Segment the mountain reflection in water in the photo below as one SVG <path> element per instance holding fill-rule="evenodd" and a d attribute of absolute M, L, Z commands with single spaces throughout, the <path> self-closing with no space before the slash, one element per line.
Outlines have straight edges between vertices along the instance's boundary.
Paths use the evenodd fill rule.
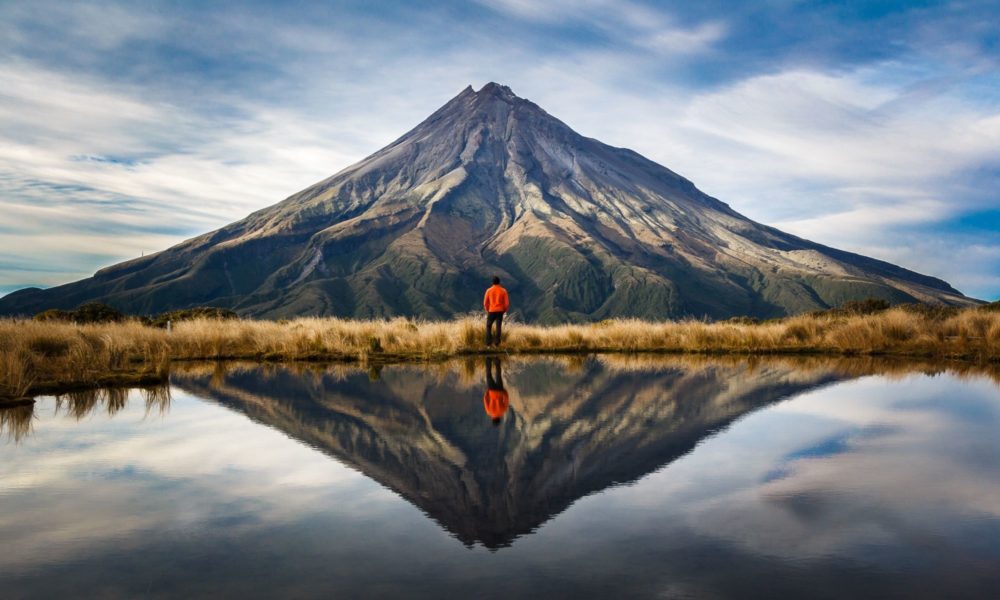
<path fill-rule="evenodd" d="M 963 363 L 942 365 L 864 360 L 610 356 L 503 360 L 487 367 L 485 360 L 363 369 L 346 365 L 176 364 L 170 389 L 76 392 L 0 411 L 0 533 L 7 551 L 0 556 L 0 598 L 137 597 L 479 597 L 884 598 L 994 597 L 1000 582 L 1000 392 L 996 368 Z"/>
<path fill-rule="evenodd" d="M 457 369 L 398 366 L 378 372 L 375 381 L 363 371 L 300 372 L 284 367 L 190 370 L 172 375 L 172 383 L 185 391 L 220 403 L 325 452 L 405 497 L 465 544 L 499 548 L 532 531 L 582 497 L 617 484 L 632 482 L 688 453 L 699 441 L 753 410 L 792 395 L 845 377 L 834 369 L 801 370 L 781 363 L 712 362 L 703 364 L 675 361 L 653 367 L 612 368 L 601 360 L 579 360 L 567 366 L 545 360 L 502 362 L 487 376 L 487 361 L 479 360 Z M 501 387 L 510 407 L 501 408 Z"/>

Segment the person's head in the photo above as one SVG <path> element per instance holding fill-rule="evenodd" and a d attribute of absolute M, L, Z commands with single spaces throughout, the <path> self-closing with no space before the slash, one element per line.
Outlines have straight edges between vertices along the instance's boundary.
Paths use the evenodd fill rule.
<path fill-rule="evenodd" d="M 495 285 L 499 285 L 500 283 L 500 278 L 496 276 L 495 275 L 492 279 L 492 283 Z"/>
<path fill-rule="evenodd" d="M 501 417 L 496 417 L 492 419 L 492 423 L 494 427 L 499 427 L 499 425 L 501 421 Z"/>

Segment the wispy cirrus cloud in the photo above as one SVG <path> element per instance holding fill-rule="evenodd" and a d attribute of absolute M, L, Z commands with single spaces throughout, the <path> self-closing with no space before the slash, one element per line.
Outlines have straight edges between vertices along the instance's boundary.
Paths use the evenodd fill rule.
<path fill-rule="evenodd" d="M 588 0 L 581 2 L 558 1 L 550 2 L 531 2 L 524 0 L 478 0 L 481 4 L 493 10 L 538 24 L 560 27 L 583 27 L 601 35 L 610 44 L 631 46 L 652 51 L 659 54 L 660 58 L 678 55 L 682 56 L 706 52 L 725 35 L 727 27 L 721 18 L 710 19 L 688 26 L 679 24 L 673 16 L 646 4 L 625 0 Z"/>

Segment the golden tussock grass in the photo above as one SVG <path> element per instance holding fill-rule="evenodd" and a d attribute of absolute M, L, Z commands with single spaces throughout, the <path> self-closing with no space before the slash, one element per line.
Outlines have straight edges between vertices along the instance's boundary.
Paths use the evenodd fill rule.
<path fill-rule="evenodd" d="M 4 408 L 0 408 L 0 440 L 7 440 L 18 443 L 31 434 L 34 415 L 34 407 L 29 404 Z"/>
<path fill-rule="evenodd" d="M 132 390 L 120 387 L 79 389 L 55 397 L 55 415 L 63 414 L 79 420 L 100 412 L 105 412 L 109 415 L 114 415 L 126 408 L 130 399 L 138 395 L 145 402 L 145 417 L 163 415 L 168 412 L 171 399 L 169 386 L 165 384 Z M 0 442 L 9 442 L 20 443 L 32 433 L 35 416 L 35 405 L 29 402 L 15 405 L 0 406 Z"/>
<path fill-rule="evenodd" d="M 74 386 L 94 386 L 108 383 L 165 379 L 171 361 L 232 359 L 357 361 L 374 364 L 402 360 L 426 360 L 488 352 L 483 342 L 483 318 L 466 317 L 450 322 L 430 322 L 407 319 L 357 321 L 332 318 L 302 318 L 286 322 L 225 320 L 196 320 L 177 323 L 171 332 L 133 322 L 87 325 L 0 319 L 0 397 L 12 398 Z M 800 316 L 758 324 L 688 320 L 658 322 L 618 319 L 593 324 L 542 326 L 505 322 L 504 347 L 509 353 L 650 352 L 725 354 L 809 354 L 951 358 L 987 362 L 1000 360 L 1000 312 L 970 308 L 944 317 L 896 308 L 870 315 L 821 314 Z"/>

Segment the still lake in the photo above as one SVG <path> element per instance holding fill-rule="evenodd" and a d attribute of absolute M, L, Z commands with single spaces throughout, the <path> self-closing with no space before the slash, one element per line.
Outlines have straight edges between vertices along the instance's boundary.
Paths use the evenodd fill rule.
<path fill-rule="evenodd" d="M 168 389 L 92 392 L 40 398 L 33 408 L 0 410 L 0 594 L 1 598 L 316 597 L 628 597 L 695 598 L 859 597 L 996 598 L 1000 587 L 1000 389 L 995 371 L 857 360 L 761 360 L 613 357 L 508 359 L 491 366 L 481 359 L 436 365 L 391 366 L 369 371 L 349 366 L 204 364 L 176 367 Z"/>

